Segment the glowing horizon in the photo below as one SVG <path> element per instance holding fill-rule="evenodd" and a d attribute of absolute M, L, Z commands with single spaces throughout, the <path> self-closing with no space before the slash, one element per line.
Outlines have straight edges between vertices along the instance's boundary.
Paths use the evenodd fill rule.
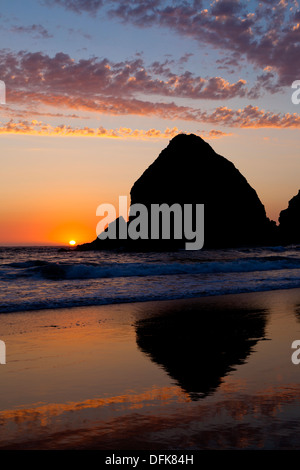
<path fill-rule="evenodd" d="M 134 8 L 132 3 L 101 1 L 56 0 L 50 3 L 34 0 L 10 2 L 3 0 L 0 19 L 2 23 L 0 58 L 0 80 L 5 83 L 6 104 L 0 104 L 1 174 L 0 245 L 68 245 L 72 238 L 79 244 L 96 239 L 96 208 L 103 203 L 115 204 L 120 195 L 128 194 L 134 182 L 155 159 L 177 133 L 193 133 L 208 141 L 215 151 L 232 161 L 256 191 L 270 219 L 277 222 L 279 214 L 298 191 L 300 169 L 299 152 L 300 104 L 292 103 L 292 83 L 300 78 L 299 51 L 299 7 L 296 2 L 288 1 L 272 5 L 254 0 L 249 2 L 218 0 L 187 4 L 182 1 L 160 0 L 156 2 L 141 2 L 140 8 Z"/>

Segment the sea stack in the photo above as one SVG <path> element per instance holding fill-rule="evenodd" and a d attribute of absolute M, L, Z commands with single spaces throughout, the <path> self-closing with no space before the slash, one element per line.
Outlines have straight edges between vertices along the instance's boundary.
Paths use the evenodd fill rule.
<path fill-rule="evenodd" d="M 179 134 L 171 140 L 169 144 L 134 184 L 131 190 L 131 204 L 141 203 L 149 206 L 154 203 L 181 204 L 204 204 L 205 210 L 205 238 L 204 247 L 230 247 L 270 243 L 270 239 L 274 237 L 275 223 L 270 221 L 266 215 L 265 209 L 257 194 L 233 163 L 215 152 L 210 145 L 201 138 L 195 135 Z"/>
<path fill-rule="evenodd" d="M 182 207 L 186 204 L 193 205 L 204 204 L 204 248 L 219 248 L 255 245 L 270 244 L 276 235 L 276 224 L 267 218 L 265 209 L 257 194 L 233 163 L 215 152 L 211 146 L 200 137 L 192 134 L 179 134 L 170 141 L 168 145 L 157 158 L 144 172 L 131 188 L 131 204 L 142 204 L 147 207 L 149 214 L 151 204 L 166 204 L 170 206 L 177 203 Z M 150 240 L 150 234 L 148 240 L 123 240 L 112 245 L 130 249 L 161 250 L 171 250 L 184 247 L 186 239 L 178 240 L 173 239 L 167 240 Z M 112 246 L 107 240 L 96 240 L 90 244 L 81 245 L 80 249 L 108 249 Z M 149 235 L 151 232 L 151 223 L 149 219 Z"/>
<path fill-rule="evenodd" d="M 288 208 L 280 212 L 279 221 L 279 227 L 281 239 L 286 243 L 300 243 L 300 189 L 297 195 L 290 200 L 288 204 Z"/>

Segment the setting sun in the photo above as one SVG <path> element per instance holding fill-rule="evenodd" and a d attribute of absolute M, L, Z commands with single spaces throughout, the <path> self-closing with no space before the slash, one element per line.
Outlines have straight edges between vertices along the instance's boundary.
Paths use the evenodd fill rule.
<path fill-rule="evenodd" d="M 69 244 L 73 246 L 74 244 L 75 246 L 76 242 L 75 240 L 71 240 L 70 239 Z"/>

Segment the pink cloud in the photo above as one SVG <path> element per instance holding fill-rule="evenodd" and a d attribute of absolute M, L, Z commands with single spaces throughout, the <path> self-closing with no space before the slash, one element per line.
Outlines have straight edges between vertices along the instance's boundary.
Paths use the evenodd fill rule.
<path fill-rule="evenodd" d="M 53 58 L 40 52 L 33 53 L 21 51 L 17 53 L 9 53 L 0 50 L 0 72 L 2 79 L 6 82 L 8 87 L 15 89 L 25 89 L 29 91 L 35 91 L 48 90 L 51 94 L 58 93 L 70 93 L 70 86 L 74 95 L 106 95 L 131 96 L 140 94 L 197 99 L 227 99 L 246 96 L 248 92 L 245 80 L 239 79 L 236 83 L 231 83 L 221 77 L 202 78 L 187 71 L 181 74 L 172 73 L 166 62 L 161 65 L 158 61 L 147 67 L 141 58 L 115 64 L 107 59 L 83 59 L 75 62 L 69 55 L 59 52 Z"/>
<path fill-rule="evenodd" d="M 254 7 L 238 0 L 225 0 L 213 1 L 209 4 L 200 1 L 186 2 L 182 0 L 175 3 L 169 2 L 123 2 L 114 0 L 110 5 L 110 15 L 119 18 L 122 22 L 130 23 L 142 28 L 154 25 L 165 27 L 179 34 L 196 40 L 202 48 L 209 45 L 221 50 L 225 50 L 229 55 L 237 53 L 241 62 L 245 56 L 250 63 L 263 69 L 267 66 L 273 67 L 278 76 L 280 86 L 289 85 L 300 73 L 300 64 L 298 59 L 300 54 L 299 34 L 300 30 L 294 27 L 299 21 L 299 11 L 295 11 L 295 6 L 286 1 L 275 2 L 263 1 L 256 1 Z M 137 3 L 144 6 L 137 9 Z"/>
<path fill-rule="evenodd" d="M 194 108 L 187 106 L 179 106 L 174 103 L 159 103 L 139 100 L 132 98 L 120 98 L 112 96 L 96 98 L 76 97 L 61 95 L 51 95 L 48 93 L 29 93 L 28 92 L 10 92 L 8 95 L 9 102 L 18 104 L 22 103 L 27 105 L 42 104 L 58 108 L 89 112 L 93 112 L 114 115 L 125 115 L 154 116 L 161 119 L 172 120 L 180 120 L 194 122 L 201 122 L 211 124 L 216 124 L 230 127 L 251 128 L 300 128 L 300 115 L 296 113 L 274 113 L 270 111 L 266 111 L 250 105 L 238 110 L 234 110 L 225 106 L 218 107 L 214 110 L 209 112 L 198 108 Z"/>
<path fill-rule="evenodd" d="M 76 126 L 76 128 L 63 124 L 55 126 L 35 120 L 27 121 L 20 121 L 16 122 L 11 120 L 5 123 L 0 123 L 0 134 L 14 134 L 31 135 L 48 136 L 81 137 L 95 137 L 110 138 L 133 139 L 139 139 L 143 140 L 152 139 L 172 139 L 176 134 L 184 132 L 175 127 L 171 128 L 167 128 L 163 131 L 153 128 L 147 130 L 139 129 L 133 129 L 124 127 L 120 127 L 116 129 L 107 129 L 101 126 L 98 128 L 92 128 L 85 126 L 81 128 Z M 218 131 L 212 131 L 211 137 L 214 137 Z M 227 135 L 224 133 L 219 133 L 223 135 Z"/>

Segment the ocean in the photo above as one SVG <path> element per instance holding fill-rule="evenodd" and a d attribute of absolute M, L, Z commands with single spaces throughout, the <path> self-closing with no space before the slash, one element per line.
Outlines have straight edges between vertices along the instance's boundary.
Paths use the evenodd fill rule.
<path fill-rule="evenodd" d="M 49 449 L 103 450 L 107 452 L 118 450 L 185 451 L 236 449 L 299 449 L 300 413 L 300 388 L 299 384 L 300 350 L 292 346 L 300 340 L 300 246 L 234 249 L 236 250 L 185 251 L 169 253 L 132 253 L 63 251 L 56 247 L 1 248 L 0 283 L 1 340 L 5 346 L 5 363 L 1 362 L 0 417 L 0 450 Z"/>
<path fill-rule="evenodd" d="M 293 288 L 300 287 L 300 245 L 216 250 L 185 251 L 161 253 L 125 253 L 105 251 L 82 252 L 74 250 L 62 250 L 58 247 L 0 247 L 0 313 L 19 312 L 35 310 L 134 302 L 178 299 Z"/>

